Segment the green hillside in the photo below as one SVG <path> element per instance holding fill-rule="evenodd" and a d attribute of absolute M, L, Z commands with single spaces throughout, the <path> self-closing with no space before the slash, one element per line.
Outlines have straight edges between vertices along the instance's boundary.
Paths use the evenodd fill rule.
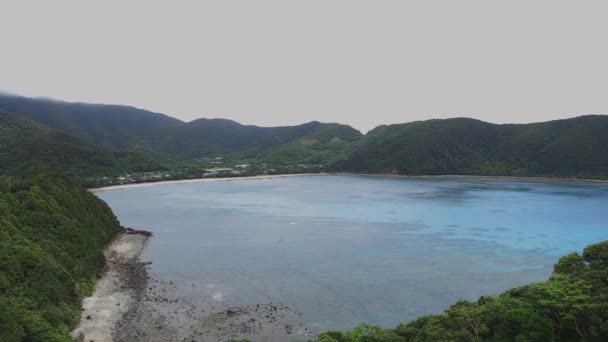
<path fill-rule="evenodd" d="M 608 178 L 608 115 L 593 115 L 533 124 L 512 124 L 498 125 L 472 119 L 462 118 L 423 121 L 377 127 L 365 135 L 346 125 L 311 122 L 296 126 L 274 127 L 262 127 L 247 125 L 224 119 L 199 119 L 186 123 L 161 114 L 124 106 L 71 103 L 45 99 L 34 99 L 9 95 L 0 95 L 0 109 L 9 110 L 89 143 L 78 146 L 80 150 L 69 155 L 84 157 L 93 146 L 106 149 L 106 153 L 97 153 L 86 164 L 91 164 L 103 171 L 104 163 L 111 169 L 130 169 L 133 164 L 144 164 L 143 169 L 152 169 L 159 164 L 148 156 L 152 155 L 163 163 L 182 167 L 199 166 L 201 158 L 222 156 L 234 160 L 253 160 L 278 166 L 285 165 L 323 165 L 323 170 L 334 171 L 412 175 L 443 175 L 538 176 L 592 178 Z M 56 163 L 70 164 L 61 159 L 43 158 L 56 155 L 55 151 L 49 151 L 31 160 L 41 160 L 42 165 Z M 47 134 L 46 139 L 75 147 L 69 137 L 55 132 L 54 138 Z M 16 155 L 12 163 L 23 162 L 19 169 L 28 168 L 27 155 Z M 146 152 L 142 153 L 127 152 L 117 155 L 108 149 Z M 87 167 L 86 173 L 93 173 L 94 167 Z M 39 140 L 37 146 L 48 145 Z"/>
<path fill-rule="evenodd" d="M 593 115 L 541 123 L 514 125 L 496 125 L 477 120 L 461 118 L 442 120 L 433 120 L 377 127 L 352 146 L 348 159 L 336 166 L 338 170 L 348 171 L 413 175 L 438 175 L 443 174 L 521 176 L 550 176 L 592 178 L 608 178 L 608 116 Z"/>
<path fill-rule="evenodd" d="M 104 264 L 102 252 L 103 246 L 121 227 L 108 206 L 94 195 L 77 185 L 62 178 L 37 176 L 29 179 L 13 180 L 10 191 L 7 183 L 0 183 L 0 342 L 27 341 L 71 341 L 69 334 L 70 329 L 80 316 L 80 306 L 83 296 L 91 292 Z"/>
<path fill-rule="evenodd" d="M 333 164 L 347 157 L 351 143 L 362 136 L 360 132 L 347 125 L 335 124 L 323 124 L 323 126 L 309 134 L 303 136 L 284 144 L 269 148 L 264 149 L 252 148 L 246 150 L 240 154 L 247 158 L 257 158 L 275 164 Z"/>
<path fill-rule="evenodd" d="M 170 152 L 188 158 L 223 155 L 234 153 L 246 158 L 259 158 L 265 151 L 294 142 L 299 139 L 312 138 L 326 134 L 334 130 L 339 135 L 343 136 L 344 134 L 335 129 L 336 124 L 329 124 L 313 122 L 295 126 L 269 127 L 261 127 L 249 125 L 243 125 L 230 120 L 220 119 L 197 119 L 177 129 L 163 141 L 166 145 L 158 149 L 164 152 Z M 340 126 L 355 134 L 361 134 L 348 126 Z"/>
<path fill-rule="evenodd" d="M 79 103 L 73 103 L 55 100 L 39 98 L 31 98 L 4 94 L 0 94 L 0 108 L 8 112 L 20 114 L 51 128 L 57 129 L 93 144 L 110 146 L 116 149 L 148 149 L 151 143 L 165 137 L 170 129 L 184 124 L 180 120 L 161 114 L 151 112 L 128 106 Z"/>
<path fill-rule="evenodd" d="M 0 109 L 20 114 L 54 129 L 60 130 L 93 144 L 108 146 L 117 149 L 141 150 L 150 152 L 167 160 L 182 161 L 194 158 L 209 157 L 239 153 L 246 157 L 257 158 L 262 151 L 286 144 L 307 136 L 320 136 L 334 130 L 339 138 L 345 135 L 335 125 L 313 122 L 295 126 L 273 127 L 261 127 L 250 125 L 244 125 L 227 119 L 199 119 L 186 123 L 161 114 L 126 106 L 74 103 L 38 98 L 29 98 L 11 95 L 0 95 Z M 347 126 L 341 126 L 343 130 L 348 130 L 350 134 L 360 135 L 359 132 Z M 306 155 L 312 155 L 315 150 L 310 148 Z"/>
<path fill-rule="evenodd" d="M 81 176 L 102 175 L 115 175 L 130 171 L 158 170 L 163 167 L 151 158 L 141 153 L 118 151 L 93 145 L 71 136 L 63 132 L 49 128 L 16 114 L 0 111 L 0 176 L 14 176 L 44 170 L 60 171 L 66 174 Z"/>

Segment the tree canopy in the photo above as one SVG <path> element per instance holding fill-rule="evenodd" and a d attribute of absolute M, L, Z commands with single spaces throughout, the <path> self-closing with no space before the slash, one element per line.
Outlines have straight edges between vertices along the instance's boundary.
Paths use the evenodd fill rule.
<path fill-rule="evenodd" d="M 366 323 L 346 332 L 332 331 L 321 334 L 314 342 L 432 342 L 436 341 L 477 342 L 485 341 L 498 342 L 552 342 L 588 341 L 595 342 L 608 341 L 608 241 L 587 246 L 582 255 L 575 253 L 564 256 L 555 264 L 553 273 L 549 280 L 509 290 L 497 296 L 482 297 L 476 302 L 461 301 L 453 305 L 442 314 L 421 317 L 411 322 L 402 324 L 393 329 L 383 329 Z"/>
<path fill-rule="evenodd" d="M 71 341 L 69 331 L 80 315 L 81 299 L 91 292 L 104 264 L 102 249 L 107 242 L 121 227 L 109 207 L 95 196 L 78 185 L 60 176 L 36 176 L 26 179 L 13 180 L 11 184 L 0 182 L 0 342 L 29 341 Z"/>

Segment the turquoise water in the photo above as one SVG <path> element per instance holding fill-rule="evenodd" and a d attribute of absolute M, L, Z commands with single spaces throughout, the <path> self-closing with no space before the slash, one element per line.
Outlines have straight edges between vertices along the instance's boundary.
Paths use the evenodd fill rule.
<path fill-rule="evenodd" d="M 142 257 L 152 262 L 154 276 L 186 284 L 205 284 L 187 291 L 194 300 L 209 297 L 227 304 L 284 303 L 301 313 L 303 321 L 317 329 L 348 328 L 364 321 L 388 327 L 424 314 L 440 312 L 455 301 L 462 299 L 474 300 L 483 295 L 498 293 L 511 287 L 546 279 L 560 256 L 572 251 L 580 251 L 588 244 L 608 239 L 608 185 L 599 183 L 458 178 L 389 178 L 354 176 L 317 176 L 199 183 L 168 184 L 98 192 L 98 196 L 108 202 L 123 225 L 151 230 L 155 234 Z"/>

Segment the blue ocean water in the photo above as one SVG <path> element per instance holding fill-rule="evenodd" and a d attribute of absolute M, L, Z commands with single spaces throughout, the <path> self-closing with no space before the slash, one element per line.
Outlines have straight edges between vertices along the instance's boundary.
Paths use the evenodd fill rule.
<path fill-rule="evenodd" d="M 456 301 L 463 299 L 474 300 L 483 295 L 495 294 L 512 287 L 546 279 L 560 256 L 573 251 L 580 251 L 588 244 L 608 239 L 608 184 L 602 183 L 476 178 L 391 178 L 356 176 L 299 177 L 158 185 L 98 192 L 98 196 L 108 202 L 124 226 L 152 230 L 155 235 L 146 248 L 143 258 L 152 262 L 152 272 L 157 277 L 207 285 L 188 292 L 195 299 L 209 296 L 228 304 L 284 303 L 301 313 L 304 321 L 315 329 L 349 328 L 361 322 L 368 322 L 390 327 L 421 315 L 440 312 Z"/>

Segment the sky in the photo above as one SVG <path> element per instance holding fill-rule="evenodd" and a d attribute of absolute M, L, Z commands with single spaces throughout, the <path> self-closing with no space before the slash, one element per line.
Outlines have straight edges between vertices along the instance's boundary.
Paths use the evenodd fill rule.
<path fill-rule="evenodd" d="M 496 123 L 536 122 L 594 113 L 608 113 L 608 19 L 608 1 L 487 1 L 452 0 L 440 1 L 314 1 L 90 1 L 55 1 L 3 0 L 0 12 L 0 90 L 28 96 L 43 96 L 72 101 L 131 105 L 188 120 L 203 117 L 220 117 L 262 126 L 291 125 L 314 121 L 347 123 L 364 132 L 380 124 L 400 123 L 433 118 L 470 117 Z"/>

